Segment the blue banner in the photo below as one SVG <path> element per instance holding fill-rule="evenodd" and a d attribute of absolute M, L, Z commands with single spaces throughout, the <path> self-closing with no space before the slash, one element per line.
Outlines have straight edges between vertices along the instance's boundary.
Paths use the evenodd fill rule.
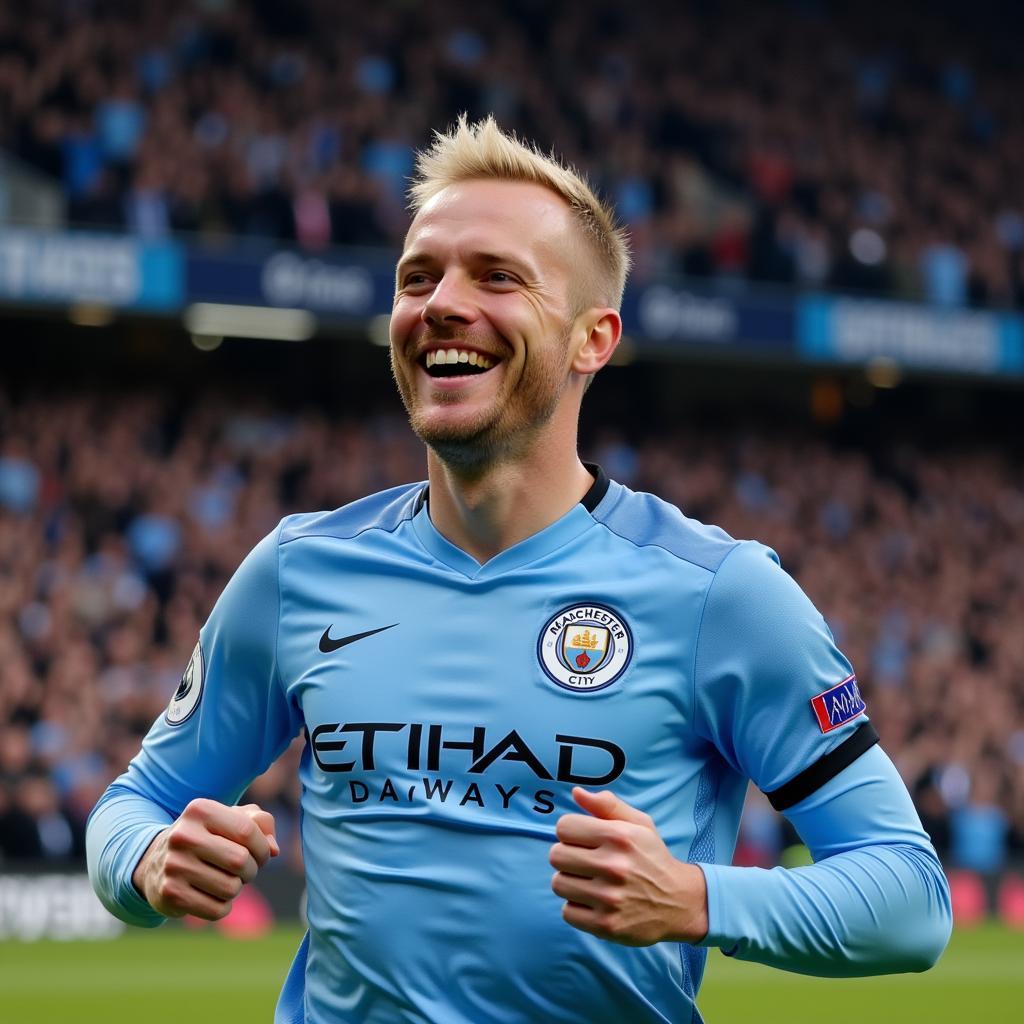
<path fill-rule="evenodd" d="M 861 364 L 884 358 L 906 367 L 974 373 L 1019 373 L 1024 371 L 1024 333 L 1021 317 L 984 311 L 940 308 L 908 303 L 816 296 L 797 299 L 797 341 L 800 354 L 811 360 Z"/>
<path fill-rule="evenodd" d="M 315 256 L 286 249 L 255 249 L 249 245 L 222 250 L 196 248 L 189 251 L 186 275 L 189 302 L 214 302 L 305 309 L 315 313 L 324 320 L 359 318 L 390 312 L 393 292 L 393 261 L 384 259 L 378 254 L 353 254 L 343 250 Z"/>
<path fill-rule="evenodd" d="M 671 346 L 688 345 L 734 348 L 772 350 L 783 353 L 792 350 L 795 333 L 793 303 L 791 297 L 763 296 L 756 294 L 730 294 L 657 282 L 642 289 L 629 289 L 624 298 L 622 312 L 625 331 L 636 338 L 638 345 Z"/>
<path fill-rule="evenodd" d="M 173 312 L 181 308 L 184 301 L 183 248 L 176 242 L 146 244 L 129 237 L 82 233 L 53 233 L 21 228 L 0 228 L 0 298 L 31 304 L 60 304 L 93 303 L 109 306 Z"/>

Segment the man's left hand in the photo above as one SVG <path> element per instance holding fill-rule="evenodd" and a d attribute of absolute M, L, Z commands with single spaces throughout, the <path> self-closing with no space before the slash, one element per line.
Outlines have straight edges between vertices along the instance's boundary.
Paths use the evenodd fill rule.
<path fill-rule="evenodd" d="M 568 924 L 604 939 L 632 946 L 645 946 L 666 940 L 692 942 L 703 940 L 708 930 L 706 882 L 700 867 L 676 859 L 660 837 L 650 816 L 625 803 L 609 791 L 593 793 L 575 786 L 572 797 L 587 814 L 565 814 L 559 820 L 555 829 L 559 842 L 553 845 L 548 859 L 557 872 L 552 881 L 552 890 L 566 901 L 562 916 Z"/>

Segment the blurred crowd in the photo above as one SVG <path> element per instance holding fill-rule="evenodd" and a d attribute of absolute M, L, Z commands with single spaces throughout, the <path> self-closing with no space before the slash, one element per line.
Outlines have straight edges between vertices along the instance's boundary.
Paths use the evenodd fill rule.
<path fill-rule="evenodd" d="M 289 512 L 331 507 L 425 473 L 423 450 L 402 421 L 387 414 L 357 422 L 309 411 L 294 414 L 209 392 L 188 400 L 116 392 L 15 399 L 0 391 L 0 860 L 80 857 L 86 816 L 107 783 L 122 771 L 178 684 L 202 623 L 229 576 L 253 544 Z M 838 641 L 853 661 L 885 746 L 911 788 L 930 833 L 948 862 L 991 873 L 1024 850 L 1024 481 L 1020 460 L 993 447 L 930 451 L 906 441 L 877 454 L 837 447 L 818 436 L 763 426 L 755 430 L 684 429 L 632 439 L 608 432 L 585 446 L 615 479 L 664 495 L 690 515 L 771 544 L 826 617 Z M 275 812 L 283 848 L 298 862 L 296 772 L 301 739 L 254 785 L 248 796 Z M 745 818 L 740 855 L 750 862 L 774 863 L 787 841 L 780 818 L 754 795 Z"/>
<path fill-rule="evenodd" d="M 153 240 L 181 230 L 212 237 L 266 237 L 316 250 L 331 244 L 390 245 L 406 228 L 403 198 L 415 151 L 458 113 L 488 114 L 579 166 L 616 205 L 633 238 L 640 278 L 663 273 L 862 291 L 961 306 L 1022 307 L 1024 297 L 1024 66 L 1018 58 L 1022 14 L 1011 5 L 808 1 L 756 6 L 739 0 L 686 4 L 509 0 L 482 5 L 456 0 L 424 5 L 405 0 L 341 7 L 329 0 L 204 0 L 144 6 L 122 0 L 37 0 L 0 6 L 0 146 L 62 183 L 73 223 L 126 229 Z"/>

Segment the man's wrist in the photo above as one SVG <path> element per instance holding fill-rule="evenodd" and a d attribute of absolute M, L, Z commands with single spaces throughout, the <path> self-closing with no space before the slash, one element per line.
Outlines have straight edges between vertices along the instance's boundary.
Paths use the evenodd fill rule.
<path fill-rule="evenodd" d="M 150 854 L 158 840 L 163 836 L 168 829 L 164 828 L 154 836 L 144 849 L 133 870 L 130 879 L 132 887 L 137 895 L 148 904 L 152 906 L 147 893 L 146 881 L 151 858 Z"/>
<path fill-rule="evenodd" d="M 707 886 L 704 874 L 698 865 L 679 861 L 679 898 L 678 903 L 682 912 L 677 923 L 678 932 L 668 936 L 669 940 L 695 944 L 701 942 L 708 934 L 709 924 Z"/>
<path fill-rule="evenodd" d="M 108 907 L 115 915 L 131 924 L 143 927 L 155 927 L 167 918 L 152 906 L 146 896 L 146 887 L 149 877 L 147 854 L 150 850 L 156 838 L 166 830 L 167 825 L 161 825 L 148 829 L 134 839 L 133 846 L 139 853 L 125 851 L 127 863 L 135 862 L 131 872 L 121 876 L 110 896 L 116 908 Z"/>

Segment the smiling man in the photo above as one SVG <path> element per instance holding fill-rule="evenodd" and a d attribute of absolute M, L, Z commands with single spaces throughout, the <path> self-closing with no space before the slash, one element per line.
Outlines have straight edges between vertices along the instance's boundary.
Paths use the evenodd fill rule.
<path fill-rule="evenodd" d="M 577 420 L 585 388 L 616 350 L 628 254 L 611 215 L 577 175 L 485 122 L 462 121 L 421 156 L 391 322 L 391 365 L 413 428 L 428 448 L 428 482 L 397 488 L 329 513 L 290 516 L 244 560 L 205 625 L 181 684 L 128 770 L 103 796 L 89 823 L 90 867 L 98 893 L 114 914 L 142 926 L 187 913 L 216 920 L 277 848 L 271 815 L 234 801 L 301 729 L 308 736 L 301 769 L 309 925 L 277 1006 L 279 1024 L 473 1024 L 550 1021 L 581 1024 L 700 1021 L 695 1003 L 708 947 L 792 971 L 837 976 L 926 969 L 949 939 L 950 915 L 946 881 L 899 776 L 879 747 L 851 668 L 820 616 L 768 549 L 695 522 L 650 495 L 632 493 L 577 457 Z M 729 867 L 748 779 L 799 829 L 817 863 L 791 871 Z"/>

